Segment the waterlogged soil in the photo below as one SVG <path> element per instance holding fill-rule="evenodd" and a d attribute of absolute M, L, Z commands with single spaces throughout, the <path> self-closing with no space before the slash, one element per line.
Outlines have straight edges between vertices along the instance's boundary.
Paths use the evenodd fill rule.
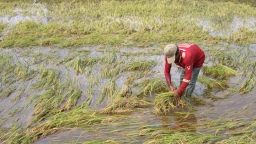
<path fill-rule="evenodd" d="M 152 108 L 139 109 L 131 114 L 128 119 L 119 123 L 111 123 L 107 125 L 94 126 L 90 128 L 86 129 L 74 129 L 61 132 L 48 136 L 34 143 L 36 144 L 51 143 L 66 143 L 83 142 L 96 140 L 101 141 L 113 140 L 117 141 L 121 143 L 142 143 L 149 138 L 146 136 L 140 136 L 139 133 L 143 127 L 163 129 L 170 129 L 179 131 L 190 132 L 198 132 L 208 134 L 212 134 L 211 130 L 208 126 L 203 124 L 204 121 L 211 120 L 221 120 L 226 119 L 230 122 L 234 121 L 249 122 L 254 121 L 256 116 L 255 107 L 256 109 L 255 100 L 256 96 L 255 91 L 245 95 L 235 95 L 230 97 L 226 99 L 221 100 L 211 103 L 215 106 L 198 106 L 196 111 L 189 114 L 189 116 L 181 114 L 188 111 L 181 110 L 177 110 L 174 112 L 167 115 L 156 115 L 152 112 Z M 224 137 L 229 137 L 229 134 L 233 132 L 233 133 L 238 131 L 235 129 L 231 130 L 227 129 L 221 132 Z"/>
<path fill-rule="evenodd" d="M 35 142 L 36 144 L 47 143 L 76 143 L 96 140 L 99 141 L 106 141 L 110 140 L 117 141 L 121 143 L 142 143 L 150 137 L 140 132 L 144 128 L 160 129 L 165 130 L 170 129 L 180 131 L 199 132 L 205 134 L 210 134 L 214 133 L 210 127 L 204 123 L 208 121 L 221 121 L 223 125 L 227 122 L 232 122 L 241 121 L 241 123 L 252 123 L 256 118 L 256 97 L 255 88 L 252 91 L 246 94 L 241 95 L 236 93 L 226 98 L 217 100 L 207 100 L 212 105 L 197 105 L 193 111 L 179 108 L 166 115 L 158 115 L 154 113 L 154 107 L 135 109 L 132 113 L 128 113 L 126 119 L 106 124 L 100 124 L 83 129 L 82 128 L 72 129 L 52 134 L 41 139 Z M 123 60 L 128 62 L 135 61 L 140 61 L 153 60 L 158 63 L 150 70 L 151 75 L 149 77 L 159 78 L 165 81 L 163 72 L 164 64 L 164 59 L 161 48 L 154 47 L 144 48 L 116 48 L 100 46 L 90 46 L 92 47 L 70 48 L 61 49 L 56 47 L 38 47 L 19 49 L 21 48 L 1 49 L 2 55 L 9 55 L 13 56 L 13 62 L 20 62 L 28 65 L 32 69 L 37 70 L 42 66 L 55 69 L 60 72 L 62 80 L 69 79 L 74 80 L 81 89 L 85 90 L 93 84 L 89 79 L 99 79 L 101 84 L 107 83 L 108 79 L 99 78 L 99 67 L 94 68 L 89 75 L 79 74 L 73 69 L 65 66 L 65 62 L 60 64 L 61 60 L 70 57 L 82 57 L 86 56 L 95 57 L 102 57 L 110 54 L 115 50 L 117 55 Z M 14 123 L 24 128 L 33 117 L 34 104 L 31 99 L 36 93 L 31 89 L 31 85 L 37 81 L 34 78 L 24 83 L 16 82 L 15 85 L 22 85 L 26 88 L 18 100 L 14 101 L 14 92 L 8 97 L 0 100 L 1 129 L 10 129 Z M 90 109 L 100 109 L 106 107 L 107 102 L 103 102 L 96 106 L 96 102 L 99 97 L 101 90 L 96 84 L 93 87 L 93 99 Z M 204 98 L 206 87 L 197 81 L 194 93 L 200 98 Z M 120 89 L 126 80 L 133 72 L 126 72 L 115 81 Z M 179 84 L 179 74 L 178 69 L 175 65 L 171 72 L 174 84 Z M 230 137 L 230 133 L 236 132 L 240 129 L 225 129 L 215 133 L 221 134 L 225 137 Z M 237 77 L 232 77 L 229 81 L 229 85 L 235 86 L 240 84 L 242 80 Z M 85 91 L 78 101 L 77 106 L 81 104 L 86 98 L 87 93 Z M 223 96 L 227 91 L 219 91 L 214 93 L 215 96 Z M 253 50 L 256 48 L 254 43 L 249 49 Z M 205 65 L 212 64 L 207 59 Z M 154 100 L 154 94 L 148 97 Z M 15 112 L 14 116 L 10 114 Z"/>

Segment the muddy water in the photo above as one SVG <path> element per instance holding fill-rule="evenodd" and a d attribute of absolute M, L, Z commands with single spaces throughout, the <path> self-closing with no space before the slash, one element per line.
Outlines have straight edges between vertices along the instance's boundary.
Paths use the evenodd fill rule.
<path fill-rule="evenodd" d="M 98 125 L 84 129 L 76 129 L 68 130 L 54 134 L 41 139 L 34 143 L 56 143 L 81 142 L 93 140 L 105 141 L 106 140 L 116 140 L 125 143 L 141 143 L 148 138 L 145 136 L 139 136 L 139 132 L 142 127 L 181 130 L 193 132 L 213 133 L 203 125 L 204 121 L 210 120 L 223 119 L 231 121 L 240 120 L 244 122 L 251 122 L 255 120 L 256 116 L 255 107 L 256 99 L 255 88 L 249 93 L 244 95 L 234 94 L 227 98 L 211 102 L 214 106 L 197 106 L 195 111 L 179 109 L 174 112 L 164 116 L 152 113 L 153 107 L 140 109 L 136 109 L 133 113 L 129 114 L 127 120 L 102 125 Z M 5 54 L 14 55 L 14 61 L 18 61 L 24 63 L 28 63 L 33 69 L 37 70 L 40 65 L 50 68 L 54 68 L 59 71 L 61 71 L 64 78 L 68 75 L 70 79 L 74 79 L 74 77 L 78 77 L 76 80 L 78 86 L 82 89 L 86 89 L 88 86 L 88 77 L 82 74 L 78 74 L 73 70 L 62 65 L 56 65 L 55 63 L 64 58 L 72 56 L 74 57 L 79 56 L 83 57 L 83 54 L 76 53 L 73 49 L 45 48 L 36 47 L 28 49 L 0 49 Z M 33 94 L 31 93 L 30 86 L 35 82 L 32 80 L 24 84 L 27 88 L 19 101 L 11 101 L 13 95 L 1 101 L 0 102 L 0 114 L 2 118 L 9 118 L 0 128 L 10 128 L 14 122 L 23 127 L 32 119 L 33 105 L 30 101 Z M 154 47 L 146 49 L 130 48 L 121 48 L 116 55 L 131 53 L 129 57 L 125 56 L 121 56 L 120 58 L 134 61 L 141 60 L 153 60 L 157 62 L 157 65 L 151 69 L 151 73 L 150 77 L 154 77 L 164 79 L 163 71 L 164 61 L 164 57 L 159 52 L 156 54 L 140 54 L 143 52 L 147 52 L 152 50 L 162 50 Z M 101 50 L 94 47 L 82 47 L 75 50 L 89 50 L 93 49 L 88 56 L 100 57 L 105 55 L 109 52 L 101 52 Z M 106 103 L 94 107 L 100 93 L 99 88 L 96 86 L 94 87 L 92 109 L 99 109 L 105 107 Z M 198 82 L 196 85 L 195 93 L 200 97 L 204 97 L 203 91 L 207 88 Z M 174 83 L 178 86 L 179 80 L 179 75 L 177 67 L 175 65 L 171 72 Z M 123 85 L 128 76 L 133 73 L 129 72 L 119 77 L 116 82 L 119 86 Z M 234 87 L 239 84 L 237 77 L 233 77 L 230 82 Z M 84 92 L 77 105 L 80 105 L 86 98 L 87 93 Z M 7 116 L 12 112 L 13 109 L 20 109 L 20 111 L 12 117 Z M 93 70 L 95 74 L 94 77 L 99 77 L 96 72 L 99 70 L 97 67 Z M 36 58 L 32 55 L 42 53 L 42 57 Z M 226 92 L 217 92 L 216 95 L 221 95 Z M 253 43 L 250 48 L 253 50 L 255 46 Z M 107 83 L 107 78 L 101 82 L 103 83 Z M 181 113 L 189 113 L 188 117 Z M 132 55 L 132 53 L 136 53 L 140 53 L 139 55 Z M 228 136 L 228 129 L 224 135 Z M 28 105 L 28 107 L 24 107 L 24 105 Z"/>
<path fill-rule="evenodd" d="M 255 101 L 256 96 L 255 91 L 245 95 L 235 95 L 223 100 L 218 101 L 213 103 L 215 105 L 211 107 L 201 106 L 203 107 L 197 107 L 197 111 L 191 114 L 187 117 L 181 114 L 177 113 L 173 113 L 166 116 L 158 116 L 152 113 L 152 108 L 143 109 L 139 109 L 132 113 L 130 118 L 125 121 L 118 123 L 101 126 L 94 126 L 87 129 L 75 129 L 57 133 L 46 137 L 34 143 L 36 144 L 51 143 L 67 143 L 82 142 L 96 140 L 103 141 L 110 140 L 114 140 L 118 141 L 122 143 L 142 143 L 148 138 L 143 136 L 138 136 L 139 132 L 143 126 L 151 128 L 169 129 L 178 130 L 182 130 L 192 132 L 212 133 L 207 126 L 202 126 L 202 122 L 210 119 L 214 120 L 219 119 L 227 119 L 230 121 L 253 121 L 256 115 L 255 108 L 256 108 Z M 227 129 L 223 135 L 223 137 L 228 136 L 228 131 L 233 132 Z M 177 112 L 189 112 L 184 110 L 176 111 Z"/>
<path fill-rule="evenodd" d="M 157 116 L 151 113 L 151 109 L 140 109 L 130 115 L 132 116 L 128 119 L 119 123 L 105 125 L 90 127 L 87 129 L 79 129 L 61 132 L 47 137 L 40 140 L 34 143 L 38 144 L 43 143 L 60 143 L 65 142 L 69 143 L 74 142 L 82 142 L 96 140 L 103 141 L 110 140 L 114 140 L 118 141 L 122 143 L 141 143 L 148 137 L 144 136 L 139 136 L 140 130 L 144 127 L 150 128 L 169 129 L 177 129 L 182 126 L 186 126 L 191 131 L 197 131 L 195 126 L 197 122 L 195 115 L 192 115 L 188 118 L 184 120 L 183 117 L 176 114 L 174 114 L 171 116 Z"/>
<path fill-rule="evenodd" d="M 199 18 L 192 18 L 193 21 L 194 19 L 198 26 L 202 26 L 204 31 L 209 31 L 209 34 L 213 36 L 229 37 L 230 36 L 234 33 L 238 32 L 241 27 L 247 28 L 251 30 L 256 30 L 256 18 L 254 17 L 250 17 L 245 19 L 241 17 L 235 16 L 232 18 L 232 22 L 230 23 L 218 30 L 214 28 L 214 26 L 211 20 Z"/>

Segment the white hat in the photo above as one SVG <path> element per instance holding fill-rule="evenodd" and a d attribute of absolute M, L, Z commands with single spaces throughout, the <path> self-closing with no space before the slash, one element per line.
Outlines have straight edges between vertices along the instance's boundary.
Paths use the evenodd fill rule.
<path fill-rule="evenodd" d="M 169 45 L 165 46 L 164 51 L 164 55 L 168 56 L 167 57 L 167 61 L 169 64 L 174 63 L 175 59 L 175 54 L 177 50 L 177 46 L 174 44 L 167 44 Z"/>

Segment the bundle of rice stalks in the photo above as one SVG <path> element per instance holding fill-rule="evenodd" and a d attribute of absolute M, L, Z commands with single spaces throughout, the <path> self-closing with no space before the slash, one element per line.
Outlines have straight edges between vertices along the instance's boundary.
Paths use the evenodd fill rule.
<path fill-rule="evenodd" d="M 101 114 L 111 114 L 115 113 L 116 114 L 125 113 L 133 111 L 132 108 L 138 108 L 147 107 L 151 105 L 150 103 L 144 100 L 142 100 L 136 97 L 132 96 L 133 97 L 118 97 L 110 104 L 105 108 L 102 109 L 98 111 Z"/>
<path fill-rule="evenodd" d="M 229 86 L 227 82 L 228 81 L 223 80 L 219 80 L 210 78 L 205 76 L 199 76 L 198 79 L 199 82 L 203 84 L 210 89 L 216 89 L 223 90 L 229 88 Z"/>
<path fill-rule="evenodd" d="M 162 93 L 157 95 L 154 101 L 155 109 L 157 112 L 158 113 L 163 113 L 165 114 L 169 112 L 176 107 L 173 103 L 174 101 L 174 92 L 165 92 L 167 93 Z"/>
<path fill-rule="evenodd" d="M 209 67 L 203 67 L 203 71 L 204 75 L 211 76 L 218 79 L 227 79 L 228 77 L 237 75 L 238 73 L 237 71 L 227 66 L 220 64 L 217 65 Z"/>
<path fill-rule="evenodd" d="M 157 95 L 154 101 L 154 102 L 156 113 L 161 114 L 165 114 L 176 108 L 177 107 L 173 104 L 174 100 L 174 92 L 164 92 L 166 93 L 161 93 Z M 179 105 L 183 106 L 182 107 L 186 106 L 186 105 L 185 101 L 181 99 Z"/>

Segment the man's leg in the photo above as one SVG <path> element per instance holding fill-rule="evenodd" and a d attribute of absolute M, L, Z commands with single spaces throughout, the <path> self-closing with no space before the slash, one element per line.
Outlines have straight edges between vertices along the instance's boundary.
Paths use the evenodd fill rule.
<path fill-rule="evenodd" d="M 192 94 L 195 88 L 195 86 L 199 73 L 201 68 L 194 68 L 192 72 L 192 77 L 189 84 L 186 89 L 185 92 L 185 96 L 187 97 L 191 97 Z M 181 84 L 183 79 L 185 75 L 184 69 L 183 68 L 181 73 L 180 80 L 180 84 Z"/>
<path fill-rule="evenodd" d="M 180 78 L 180 86 L 182 82 L 185 75 L 185 72 L 183 68 L 182 67 Z"/>

